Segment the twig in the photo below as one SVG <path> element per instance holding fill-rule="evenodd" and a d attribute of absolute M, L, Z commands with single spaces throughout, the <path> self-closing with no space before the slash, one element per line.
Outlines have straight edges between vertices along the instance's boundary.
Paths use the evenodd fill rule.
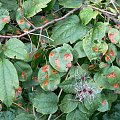
<path fill-rule="evenodd" d="M 26 111 L 25 108 L 24 108 L 18 104 L 14 102 L 13 103 L 13 104 L 19 107 L 25 111 Z"/>
<path fill-rule="evenodd" d="M 24 19 L 34 28 L 37 28 L 26 18 L 23 14 Z"/>
<path fill-rule="evenodd" d="M 39 39 L 37 47 L 37 51 L 39 48 L 39 47 L 41 39 L 42 35 L 41 37 L 42 33 L 42 29 L 41 27 L 39 35 Z"/>
<path fill-rule="evenodd" d="M 93 8 L 93 9 L 98 11 L 102 13 L 108 18 L 110 19 L 115 23 L 119 25 L 120 25 L 120 21 L 115 18 L 116 16 L 117 18 L 117 14 L 112 13 L 98 8 L 90 5 L 86 5 L 89 7 Z M 112 15 L 112 16 L 111 17 L 111 15 Z M 113 16 L 114 16 L 114 17 L 113 18 Z"/>
<path fill-rule="evenodd" d="M 54 41 L 54 40 L 46 36 L 41 34 L 41 36 L 46 38 L 52 41 Z M 30 34 L 34 35 L 38 35 L 40 34 L 31 33 Z"/>
<path fill-rule="evenodd" d="M 70 15 L 76 11 L 81 10 L 85 7 L 89 7 L 93 8 L 93 9 L 98 11 L 102 13 L 107 17 L 114 21 L 116 24 L 120 24 L 120 21 L 113 17 L 111 17 L 113 16 L 117 17 L 117 15 L 113 13 L 103 10 L 93 6 L 89 5 L 84 5 L 79 8 L 76 8 L 70 11 L 65 15 L 64 16 L 53 20 L 39 27 L 37 27 L 20 35 L 10 35 L 12 36 L 8 35 L 0 35 L 0 38 L 20 38 L 35 31 L 46 28 L 48 26 L 57 22 L 66 18 Z M 111 16 L 109 15 L 113 15 Z"/>
<path fill-rule="evenodd" d="M 108 11 L 106 11 L 102 9 L 95 7 L 96 6 L 87 5 L 87 7 L 93 8 L 93 9 L 98 11 L 102 13 L 105 13 L 113 16 L 117 16 L 117 14 L 112 13 Z"/>
<path fill-rule="evenodd" d="M 76 8 L 70 11 L 65 15 L 64 16 L 53 20 L 39 27 L 37 27 L 20 35 L 13 35 L 9 36 L 5 35 L 0 35 L 0 38 L 20 38 L 35 31 L 46 28 L 48 26 L 55 23 L 56 22 L 62 20 L 66 18 L 73 13 L 78 10 L 80 10 L 84 7 L 83 6 L 79 8 Z"/>

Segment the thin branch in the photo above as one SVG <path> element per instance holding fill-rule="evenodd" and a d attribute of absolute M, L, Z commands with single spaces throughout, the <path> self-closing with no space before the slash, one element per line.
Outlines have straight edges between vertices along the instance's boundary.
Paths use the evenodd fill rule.
<path fill-rule="evenodd" d="M 53 20 L 39 27 L 37 27 L 29 31 L 27 31 L 24 33 L 20 35 L 10 35 L 12 36 L 8 35 L 0 35 L 0 38 L 20 38 L 35 31 L 46 28 L 48 26 L 57 22 L 66 18 L 70 15 L 74 13 L 76 11 L 81 10 L 85 7 L 89 7 L 93 8 L 93 9 L 98 11 L 102 13 L 107 17 L 111 19 L 111 20 L 117 24 L 120 24 L 120 21 L 113 17 L 117 17 L 117 15 L 113 13 L 103 10 L 93 6 L 89 5 L 84 5 L 79 8 L 76 8 L 70 11 L 65 15 L 64 16 Z"/>
<path fill-rule="evenodd" d="M 42 29 L 41 27 L 39 35 L 39 39 L 37 47 L 37 51 L 39 49 L 40 43 L 42 36 L 41 37 L 42 33 Z"/>
<path fill-rule="evenodd" d="M 46 38 L 52 41 L 54 41 L 54 40 L 46 36 L 41 34 L 41 36 Z M 38 34 L 32 33 L 28 33 L 34 35 L 40 35 Z"/>
<path fill-rule="evenodd" d="M 48 26 L 57 22 L 58 21 L 62 20 L 66 18 L 73 13 L 78 10 L 80 10 L 84 7 L 79 7 L 81 8 L 76 8 L 70 11 L 65 15 L 64 16 L 53 20 L 39 27 L 37 27 L 29 31 L 27 31 L 24 33 L 20 35 L 13 35 L 9 36 L 5 35 L 0 35 L 0 38 L 20 38 L 35 31 L 46 28 Z"/>
<path fill-rule="evenodd" d="M 26 18 L 23 14 L 24 19 L 34 28 L 37 28 Z"/>
<path fill-rule="evenodd" d="M 115 18 L 116 16 L 117 18 L 117 14 L 112 13 L 98 8 L 90 5 L 86 5 L 89 7 L 93 8 L 93 9 L 98 11 L 102 13 L 104 14 L 102 15 L 104 15 L 108 18 L 110 19 L 115 23 L 119 25 L 120 25 L 120 21 Z M 114 17 L 113 18 L 113 16 L 114 16 Z"/>
<path fill-rule="evenodd" d="M 24 108 L 18 104 L 14 102 L 13 103 L 13 104 L 19 107 L 25 111 L 26 111 L 25 108 Z"/>
<path fill-rule="evenodd" d="M 112 13 L 108 11 L 106 11 L 102 9 L 95 7 L 96 6 L 87 5 L 87 7 L 93 8 L 93 9 L 98 11 L 102 13 L 105 13 L 113 16 L 117 16 L 117 14 Z"/>

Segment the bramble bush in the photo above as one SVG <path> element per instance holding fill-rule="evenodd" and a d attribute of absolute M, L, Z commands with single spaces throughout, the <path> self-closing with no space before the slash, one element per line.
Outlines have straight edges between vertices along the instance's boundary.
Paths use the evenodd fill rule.
<path fill-rule="evenodd" d="M 120 120 L 120 53 L 120 0 L 0 0 L 0 120 Z"/>

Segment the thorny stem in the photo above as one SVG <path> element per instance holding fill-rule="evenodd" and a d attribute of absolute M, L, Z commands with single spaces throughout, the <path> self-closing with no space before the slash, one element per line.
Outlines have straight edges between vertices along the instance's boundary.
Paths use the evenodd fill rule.
<path fill-rule="evenodd" d="M 93 8 L 93 9 L 98 11 L 102 13 L 107 17 L 111 19 L 111 20 L 117 24 L 120 24 L 120 21 L 113 17 L 117 17 L 117 15 L 113 13 L 103 10 L 93 6 L 88 5 L 84 5 L 79 8 L 76 8 L 70 11 L 65 15 L 64 16 L 53 20 L 39 27 L 37 27 L 24 33 L 20 35 L 10 35 L 12 36 L 8 35 L 0 35 L 0 38 L 20 38 L 35 31 L 46 28 L 48 26 L 57 22 L 58 21 L 62 20 L 66 18 L 70 15 L 74 13 L 76 11 L 81 10 L 85 7 L 89 7 Z"/>

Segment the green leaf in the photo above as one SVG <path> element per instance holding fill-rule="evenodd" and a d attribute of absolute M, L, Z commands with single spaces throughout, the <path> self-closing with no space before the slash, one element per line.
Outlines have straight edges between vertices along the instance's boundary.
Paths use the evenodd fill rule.
<path fill-rule="evenodd" d="M 0 31 L 3 29 L 6 23 L 9 23 L 10 19 L 9 12 L 5 9 L 1 7 L 0 8 Z"/>
<path fill-rule="evenodd" d="M 108 81 L 107 81 L 105 76 L 104 76 L 102 72 L 99 72 L 94 75 L 94 80 L 99 89 L 108 89 L 112 90 L 113 88 L 114 87 L 110 85 Z M 107 70 L 108 70 L 108 69 L 107 68 Z"/>
<path fill-rule="evenodd" d="M 107 51 L 108 50 L 108 46 L 106 42 L 104 42 L 98 41 L 96 44 L 96 41 L 93 36 L 92 32 L 88 34 L 87 34 L 83 41 L 83 48 L 86 54 L 89 59 L 89 60 L 98 59 L 100 58 L 100 54 L 104 55 Z"/>
<path fill-rule="evenodd" d="M 52 0 L 28 0 L 26 1 L 25 1 L 23 5 L 24 13 L 27 18 L 33 17 L 35 15 L 39 12 L 43 10 L 41 9 L 47 7 L 47 4 Z"/>
<path fill-rule="evenodd" d="M 0 60 L 0 85 L 1 83 L 0 91 L 1 95 L 0 93 L 0 99 L 6 106 L 10 106 L 12 104 L 14 96 L 15 96 L 15 88 L 16 90 L 19 86 L 19 83 L 16 69 L 15 68 L 12 63 L 8 60 L 6 59 L 2 59 L 4 60 Z"/>
<path fill-rule="evenodd" d="M 64 6 L 66 8 L 79 8 L 82 4 L 84 1 L 85 0 L 59 0 L 60 5 Z"/>
<path fill-rule="evenodd" d="M 31 114 L 26 113 L 22 113 L 18 115 L 17 115 L 15 119 L 13 120 L 35 120 L 34 116 Z"/>
<path fill-rule="evenodd" d="M 92 116 L 93 112 L 95 112 L 97 108 L 98 110 L 98 108 L 101 103 L 101 94 L 96 94 L 98 95 L 94 96 L 94 98 L 90 99 L 85 99 L 84 101 L 85 107 L 92 113 L 90 113 Z"/>
<path fill-rule="evenodd" d="M 91 21 L 92 17 L 94 20 L 98 14 L 98 11 L 93 11 L 93 9 L 88 7 L 83 8 L 80 12 L 80 14 L 79 14 L 82 21 L 82 23 L 86 25 L 87 24 Z"/>
<path fill-rule="evenodd" d="M 40 85 L 44 90 L 49 91 L 53 91 L 58 88 L 58 84 L 60 83 L 60 75 L 57 70 L 53 69 L 50 65 L 46 65 L 44 66 L 39 69 L 38 76 L 38 80 L 40 84 Z"/>
<path fill-rule="evenodd" d="M 106 62 L 111 63 L 115 60 L 115 58 L 117 55 L 117 49 L 115 45 L 111 43 L 109 43 L 108 46 L 108 50 L 106 54 L 105 53 L 105 58 Z"/>
<path fill-rule="evenodd" d="M 69 78 L 63 82 L 58 86 L 62 89 L 64 90 L 62 91 L 65 91 L 67 93 L 75 93 L 75 82 L 74 78 Z"/>
<path fill-rule="evenodd" d="M 11 111 L 2 111 L 4 112 L 0 112 L 0 120 L 13 120 L 15 117 L 15 112 Z"/>
<path fill-rule="evenodd" d="M 3 47 L 4 51 L 4 53 L 7 57 L 15 59 L 19 59 L 23 60 L 27 58 L 27 53 L 26 48 L 23 42 L 22 42 L 18 39 L 14 38 L 10 38 L 12 39 L 9 39 Z"/>
<path fill-rule="evenodd" d="M 120 51 L 118 51 L 117 54 L 116 59 L 116 63 L 117 61 L 118 66 L 120 66 Z"/>
<path fill-rule="evenodd" d="M 57 103 L 58 105 L 58 98 L 56 94 L 51 92 L 46 92 L 48 93 L 42 93 L 38 95 L 36 95 L 33 101 L 33 105 L 35 106 L 37 112 L 38 112 L 45 114 L 52 114 L 56 112 L 58 108 Z"/>
<path fill-rule="evenodd" d="M 88 110 L 85 106 L 84 103 L 80 102 L 79 101 L 78 107 L 81 112 L 88 115 L 90 114 L 90 110 L 89 112 Z"/>
<path fill-rule="evenodd" d="M 67 120 L 89 120 L 89 119 L 86 114 L 85 114 L 80 111 L 78 110 L 80 109 L 77 109 L 67 114 L 66 119 Z"/>
<path fill-rule="evenodd" d="M 93 40 L 101 41 L 104 36 L 105 38 L 105 36 L 107 29 L 108 23 L 104 22 L 106 23 L 101 22 L 97 22 L 93 28 L 93 31 L 92 36 Z"/>
<path fill-rule="evenodd" d="M 108 82 L 112 85 L 114 85 L 120 83 L 120 79 L 119 81 L 120 77 L 120 69 L 116 66 L 112 66 L 106 71 L 105 75 L 107 79 Z M 116 85 L 116 87 L 114 86 L 116 89 L 117 87 Z"/>
<path fill-rule="evenodd" d="M 72 94 L 69 94 L 65 95 L 65 96 L 61 102 L 60 107 L 60 108 L 63 113 L 67 113 L 71 112 L 77 107 L 78 103 L 79 102 L 75 101 L 75 96 L 71 95 Z"/>
<path fill-rule="evenodd" d="M 111 111 L 112 112 L 108 112 L 104 114 L 102 119 L 105 120 L 119 120 L 120 118 L 120 103 L 119 102 L 115 105 L 114 105 Z"/>
<path fill-rule="evenodd" d="M 32 76 L 32 71 L 33 73 L 31 66 L 27 63 L 20 61 L 18 61 L 14 63 L 14 65 L 17 71 L 18 75 L 20 81 L 25 81 L 30 80 Z"/>
<path fill-rule="evenodd" d="M 77 58 L 81 58 L 86 57 L 86 55 L 83 48 L 83 41 L 80 41 L 76 43 L 74 47 L 74 50 L 76 50 L 78 54 L 79 57 Z"/>
<path fill-rule="evenodd" d="M 119 43 L 120 39 L 120 33 L 117 29 L 113 28 L 110 28 L 108 32 L 108 38 L 110 39 L 111 43 L 115 44 Z"/>
<path fill-rule="evenodd" d="M 72 65 L 71 61 L 73 61 L 73 56 L 70 50 L 62 46 L 63 47 L 59 47 L 52 50 L 49 55 L 49 61 L 53 68 L 60 72 L 67 72 L 68 70 Z"/>
<path fill-rule="evenodd" d="M 60 22 L 58 22 L 52 32 L 52 36 L 51 37 L 54 41 L 50 43 L 54 45 L 59 45 L 65 43 L 69 43 L 67 42 L 73 43 L 79 39 L 80 39 L 86 35 L 87 31 L 87 30 L 86 26 L 85 26 L 81 24 L 78 16 L 74 15 L 71 16 L 64 20 Z"/>
<path fill-rule="evenodd" d="M 5 7 L 3 8 L 8 9 L 8 11 L 16 10 L 18 6 L 17 1 L 15 0 L 0 0 L 0 3 L 2 3 L 2 7 Z"/>
<path fill-rule="evenodd" d="M 96 4 L 100 3 L 102 0 L 89 0 L 92 2 Z"/>
<path fill-rule="evenodd" d="M 30 24 L 24 17 L 21 12 L 21 9 L 19 8 L 16 13 L 16 20 L 18 24 L 22 31 L 23 30 L 25 32 L 27 32 L 29 29 L 31 25 Z"/>
<path fill-rule="evenodd" d="M 105 99 L 103 100 L 102 100 L 101 104 L 97 110 L 101 112 L 104 112 L 109 110 L 110 109 L 108 101 Z"/>

